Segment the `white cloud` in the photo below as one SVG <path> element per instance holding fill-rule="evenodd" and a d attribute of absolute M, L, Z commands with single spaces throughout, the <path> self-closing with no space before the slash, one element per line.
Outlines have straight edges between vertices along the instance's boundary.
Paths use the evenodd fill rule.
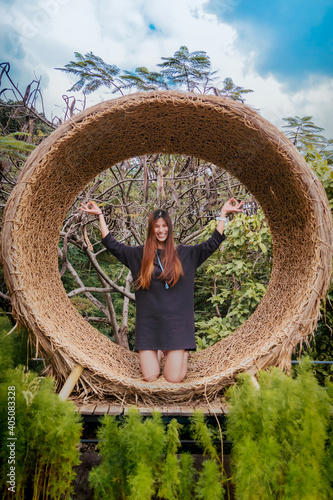
<path fill-rule="evenodd" d="M 202 10 L 205 0 L 197 0 L 194 4 L 189 0 L 117 0 L 33 0 L 29 2 L 15 1 L 7 5 L 7 10 L 1 9 L 2 19 L 18 31 L 20 52 L 8 49 L 8 57 L 14 58 L 11 62 L 21 79 L 24 71 L 26 85 L 36 75 L 43 75 L 43 93 L 47 111 L 57 110 L 56 106 L 63 106 L 62 97 L 75 80 L 53 68 L 63 66 L 74 58 L 74 51 L 85 53 L 91 51 L 106 61 L 123 69 L 132 70 L 139 66 L 145 66 L 154 71 L 162 56 L 171 56 L 182 45 L 187 45 L 190 51 L 203 50 L 210 56 L 213 69 L 218 70 L 222 79 L 228 76 L 238 85 L 255 90 L 247 97 L 247 102 L 260 109 L 261 114 L 277 126 L 283 124 L 282 117 L 312 115 L 315 123 L 325 128 L 326 137 L 333 137 L 333 131 L 330 118 L 330 105 L 333 85 L 332 81 L 310 82 L 308 86 L 297 92 L 288 91 L 272 76 L 264 78 L 254 71 L 252 52 L 242 53 L 236 47 L 237 34 L 234 28 L 217 20 L 215 16 Z M 88 105 L 114 97 L 109 92 L 99 92 L 88 97 Z M 156 30 L 150 30 L 149 25 L 153 25 Z"/>

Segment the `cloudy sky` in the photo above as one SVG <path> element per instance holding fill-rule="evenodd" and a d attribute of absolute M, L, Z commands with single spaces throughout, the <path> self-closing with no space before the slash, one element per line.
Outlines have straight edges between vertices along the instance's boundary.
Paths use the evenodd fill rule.
<path fill-rule="evenodd" d="M 75 50 L 83 54 L 92 51 L 106 62 L 128 71 L 142 65 L 154 71 L 162 57 L 172 56 L 181 45 L 186 45 L 190 51 L 203 50 L 210 56 L 213 70 L 218 70 L 221 79 L 231 77 L 236 84 L 253 90 L 246 102 L 259 109 L 261 114 L 279 128 L 283 125 L 282 117 L 311 115 L 315 123 L 326 130 L 322 133 L 328 138 L 333 138 L 332 104 L 333 100 L 333 0 L 197 0 L 0 0 L 0 62 L 7 61 L 11 63 L 11 76 L 22 90 L 35 77 L 42 77 L 42 89 L 48 115 L 61 115 L 62 97 L 76 80 L 53 68 L 63 66 L 74 58 Z M 113 97 L 105 91 L 90 95 L 88 105 Z"/>

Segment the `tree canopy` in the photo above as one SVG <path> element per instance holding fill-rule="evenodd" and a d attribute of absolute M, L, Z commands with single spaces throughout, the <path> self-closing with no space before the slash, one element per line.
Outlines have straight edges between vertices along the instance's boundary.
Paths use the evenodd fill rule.
<path fill-rule="evenodd" d="M 87 95 L 104 85 L 114 93 L 123 93 L 134 90 L 140 91 L 159 90 L 180 90 L 225 96 L 243 103 L 245 99 L 243 95 L 253 91 L 236 85 L 229 76 L 221 82 L 216 71 L 212 71 L 210 58 L 205 51 L 198 51 L 190 52 L 186 46 L 182 46 L 170 57 L 161 57 L 162 62 L 157 64 L 157 68 L 161 68 L 159 72 L 149 70 L 143 66 L 138 67 L 134 71 L 122 70 L 116 66 L 105 63 L 102 59 L 91 52 L 83 55 L 78 52 L 74 53 L 76 60 L 71 61 L 62 68 L 55 68 L 68 74 L 72 74 L 79 78 L 68 91 L 77 91 L 81 90 Z"/>

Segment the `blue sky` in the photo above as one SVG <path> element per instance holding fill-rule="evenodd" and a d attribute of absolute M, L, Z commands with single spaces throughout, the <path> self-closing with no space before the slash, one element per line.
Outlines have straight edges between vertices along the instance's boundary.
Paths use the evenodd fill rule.
<path fill-rule="evenodd" d="M 320 78 L 333 76 L 333 2 L 328 0 L 316 0 L 315 2 L 307 0 L 225 0 L 208 0 L 205 9 L 218 17 L 221 21 L 230 24 L 237 32 L 237 38 L 236 45 L 240 51 L 246 52 L 250 49 L 255 52 L 253 60 L 255 70 L 263 76 L 271 74 L 293 90 L 306 85 L 310 76 L 315 75 Z"/>
<path fill-rule="evenodd" d="M 333 81 L 332 1 L 286 0 L 150 0 L 31 0 L 0 0 L 0 60 L 11 62 L 11 75 L 22 89 L 35 77 L 41 76 L 44 99 L 48 115 L 61 115 L 63 104 L 62 95 L 67 93 L 74 80 L 53 68 L 63 66 L 74 58 L 74 50 L 83 53 L 92 51 L 109 63 L 130 71 L 139 65 L 154 70 L 163 56 L 170 56 L 182 45 L 187 45 L 190 51 L 203 50 L 210 56 L 213 68 L 219 71 L 220 78 L 231 77 L 236 84 L 255 91 L 247 97 L 247 103 L 258 109 L 263 116 L 279 128 L 283 125 L 282 117 L 311 115 L 315 123 L 325 129 L 324 135 L 333 139 L 332 107 Z M 88 105 L 114 97 L 105 90 L 89 96 Z"/>

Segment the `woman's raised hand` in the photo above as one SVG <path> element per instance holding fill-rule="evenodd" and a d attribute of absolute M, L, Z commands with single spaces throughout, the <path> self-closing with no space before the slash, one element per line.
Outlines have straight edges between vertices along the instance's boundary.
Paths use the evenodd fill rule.
<path fill-rule="evenodd" d="M 239 202 L 234 198 L 231 198 L 224 204 L 221 211 L 221 215 L 224 216 L 229 213 L 238 212 L 242 212 L 243 201 Z"/>
<path fill-rule="evenodd" d="M 86 204 L 81 203 L 79 208 L 80 210 L 93 215 L 97 215 L 101 214 L 101 210 L 98 206 L 97 204 L 90 200 L 88 200 L 90 201 Z"/>
<path fill-rule="evenodd" d="M 94 215 L 98 216 L 98 218 L 102 235 L 103 238 L 105 238 L 109 232 L 108 228 L 101 209 L 100 208 L 97 204 L 90 200 L 89 201 L 89 202 L 85 204 L 81 203 L 79 209 L 84 212 Z"/>

